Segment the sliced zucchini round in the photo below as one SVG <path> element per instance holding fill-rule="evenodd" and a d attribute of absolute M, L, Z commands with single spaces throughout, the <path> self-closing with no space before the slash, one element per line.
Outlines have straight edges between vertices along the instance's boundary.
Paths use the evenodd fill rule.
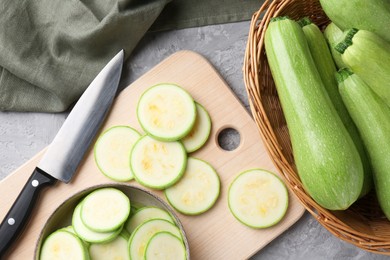
<path fill-rule="evenodd" d="M 234 217 L 247 226 L 255 228 L 264 228 L 272 226 L 279 222 L 282 219 L 286 212 L 288 207 L 288 192 L 283 182 L 274 174 L 261 169 L 251 169 L 240 174 L 234 179 L 229 188 L 228 195 L 228 203 L 230 210 Z"/>
<path fill-rule="evenodd" d="M 107 243 L 99 244 L 92 244 L 89 248 L 89 254 L 92 260 L 105 260 L 114 259 L 129 260 L 130 258 L 128 251 L 128 243 L 127 239 L 123 236 L 119 235 L 112 241 Z"/>
<path fill-rule="evenodd" d="M 77 235 L 77 232 L 76 234 L 72 226 L 66 226 L 68 227 L 64 227 L 59 230 L 64 231 L 66 231 L 71 233 Z"/>
<path fill-rule="evenodd" d="M 162 209 L 155 207 L 143 207 L 145 208 L 141 208 L 135 212 L 133 216 L 127 221 L 125 225 L 125 228 L 131 235 L 135 229 L 140 225 L 145 222 L 152 219 L 163 219 L 168 221 L 174 224 L 174 222 L 170 214 L 166 211 Z"/>
<path fill-rule="evenodd" d="M 190 133 L 185 137 L 181 140 L 187 152 L 190 153 L 195 151 L 199 149 L 205 144 L 209 137 L 211 130 L 211 120 L 209 115 L 205 108 L 201 105 L 197 103 L 196 102 L 197 113 L 196 120 L 194 125 Z"/>
<path fill-rule="evenodd" d="M 130 158 L 130 163 L 135 179 L 141 184 L 147 187 L 155 189 L 163 189 L 172 185 L 178 181 L 183 176 L 187 161 L 187 155 L 183 145 L 179 142 L 163 142 L 156 140 L 149 136 L 146 135 L 141 137 L 134 146 Z"/>
<path fill-rule="evenodd" d="M 60 229 L 60 230 L 66 231 L 71 233 L 77 236 L 78 236 L 73 227 L 74 226 L 68 226 Z M 84 244 L 85 248 L 88 248 L 90 244 L 86 241 L 82 240 L 83 244 Z"/>
<path fill-rule="evenodd" d="M 165 220 L 159 219 L 153 219 L 148 221 L 137 227 L 135 231 L 132 234 L 129 241 L 129 249 L 130 259 L 135 260 L 143 260 L 144 258 L 146 246 L 152 236 L 158 232 L 162 231 L 166 231 L 171 233 L 181 239 L 182 239 L 181 233 L 179 229 L 174 225 L 170 222 Z"/>
<path fill-rule="evenodd" d="M 94 156 L 96 164 L 102 173 L 109 178 L 116 181 L 128 181 L 134 178 L 129 164 L 129 159 L 131 150 L 136 141 L 140 138 L 140 134 L 133 128 L 126 126 L 114 126 L 103 133 L 97 141 L 94 147 Z"/>
<path fill-rule="evenodd" d="M 60 260 L 65 259 L 84 260 L 88 260 L 88 254 L 81 240 L 75 235 L 70 232 L 63 230 L 58 230 L 49 235 L 45 240 L 42 246 L 40 254 L 40 260 L 56 260 L 56 259 Z"/>
<path fill-rule="evenodd" d="M 177 237 L 169 232 L 164 231 L 154 234 L 147 244 L 145 252 L 145 260 L 164 260 L 169 259 L 182 260 L 186 260 L 186 251 L 183 242 Z"/>
<path fill-rule="evenodd" d="M 218 175 L 211 165 L 204 161 L 196 158 L 189 157 L 186 170 L 184 175 L 179 182 L 165 190 L 165 195 L 168 201 L 175 209 L 184 214 L 193 215 L 201 214 L 209 209 L 215 204 L 220 192 L 220 180 Z"/>
<path fill-rule="evenodd" d="M 186 136 L 191 130 L 195 122 L 196 116 L 196 110 L 195 103 L 191 96 L 185 90 L 178 86 L 173 84 L 160 84 L 151 87 L 144 92 L 139 100 L 137 107 L 137 115 L 139 123 L 148 134 L 156 139 L 163 141 L 174 141 L 179 140 Z"/>
<path fill-rule="evenodd" d="M 76 207 L 73 214 L 72 219 L 72 225 L 74 230 L 78 237 L 87 242 L 94 243 L 105 243 L 111 241 L 117 237 L 120 233 L 122 229 L 122 227 L 121 227 L 114 231 L 110 232 L 96 232 L 92 230 L 85 226 L 81 219 L 81 203 L 79 203 Z"/>
<path fill-rule="evenodd" d="M 116 230 L 121 227 L 128 217 L 130 213 L 130 199 L 121 191 L 114 188 L 102 188 L 92 192 L 86 196 L 81 205 L 81 218 L 85 226 L 94 231 L 99 232 L 108 232 Z"/>

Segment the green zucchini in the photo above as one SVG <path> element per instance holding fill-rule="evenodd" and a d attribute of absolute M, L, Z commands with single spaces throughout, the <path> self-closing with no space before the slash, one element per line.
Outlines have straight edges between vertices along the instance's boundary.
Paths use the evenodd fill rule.
<path fill-rule="evenodd" d="M 345 30 L 352 28 L 356 28 L 371 31 L 379 35 L 388 41 L 390 41 L 390 0 L 319 0 L 324 11 L 331 21 L 335 23 L 340 29 Z"/>
<path fill-rule="evenodd" d="M 387 218 L 390 220 L 390 131 L 390 109 L 371 89 L 359 76 L 345 69 L 338 72 L 339 90 L 341 95 L 351 115 L 359 130 L 367 150 L 372 163 L 375 188 L 379 203 Z"/>
<path fill-rule="evenodd" d="M 269 65 L 273 76 L 287 123 L 291 139 L 294 157 L 300 178 L 306 190 L 316 202 L 325 208 L 333 210 L 340 210 L 348 208 L 359 196 L 363 183 L 363 167 L 357 150 L 351 138 L 332 104 L 323 84 L 312 57 L 304 34 L 298 23 L 284 17 L 277 17 L 270 22 L 265 35 L 265 47 Z"/>
<path fill-rule="evenodd" d="M 360 195 L 361 197 L 365 195 L 371 190 L 373 185 L 370 161 L 369 160 L 362 141 L 358 131 L 344 104 L 339 92 L 337 82 L 335 76 L 334 76 L 337 71 L 325 39 L 318 26 L 311 22 L 309 18 L 303 18 L 299 22 L 305 35 L 311 53 L 325 88 L 337 112 L 350 135 L 359 153 L 363 165 L 364 177 L 363 187 Z"/>
<path fill-rule="evenodd" d="M 390 80 L 390 43 L 373 33 L 365 30 L 351 29 L 347 33 L 345 37 L 335 48 L 338 52 L 342 53 L 342 58 L 348 67 L 349 68 L 366 82 L 378 96 L 382 98 L 389 107 L 390 105 L 390 88 L 389 84 Z"/>
<path fill-rule="evenodd" d="M 333 48 L 344 38 L 344 36 L 343 31 L 339 28 L 338 28 L 333 22 L 328 25 L 324 31 L 324 36 L 328 44 L 334 61 L 337 67 L 338 68 L 342 68 L 346 67 L 346 66 L 342 60 L 341 56 L 342 55 Z"/>

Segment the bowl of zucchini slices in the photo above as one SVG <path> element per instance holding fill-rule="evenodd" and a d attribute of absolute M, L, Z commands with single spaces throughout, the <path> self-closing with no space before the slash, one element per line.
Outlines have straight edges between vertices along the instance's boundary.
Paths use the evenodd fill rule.
<path fill-rule="evenodd" d="M 165 202 L 147 190 L 127 184 L 103 184 L 90 187 L 79 192 L 62 203 L 51 216 L 41 232 L 35 251 L 35 259 L 64 259 L 59 257 L 65 256 L 70 259 L 190 259 L 189 245 L 182 225 L 176 215 Z"/>

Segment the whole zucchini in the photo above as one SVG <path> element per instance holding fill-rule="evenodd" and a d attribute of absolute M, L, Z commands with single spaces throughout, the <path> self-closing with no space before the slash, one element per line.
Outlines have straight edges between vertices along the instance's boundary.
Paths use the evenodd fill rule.
<path fill-rule="evenodd" d="M 306 190 L 316 202 L 325 208 L 333 210 L 340 210 L 348 208 L 359 196 L 363 183 L 363 169 L 361 160 L 354 144 L 330 100 L 326 92 L 312 57 L 304 34 L 298 23 L 284 17 L 278 17 L 270 22 L 265 35 L 265 47 L 269 65 L 274 79 L 289 131 L 295 160 L 299 175 Z"/>
<path fill-rule="evenodd" d="M 309 18 L 304 18 L 299 21 L 299 23 L 302 27 L 304 33 L 311 53 L 325 88 L 337 112 L 350 135 L 359 153 L 363 165 L 364 173 L 364 178 L 363 187 L 360 196 L 361 197 L 367 194 L 372 189 L 373 183 L 370 163 L 368 158 L 362 141 L 358 131 L 344 104 L 339 92 L 335 74 L 337 71 L 331 54 L 324 37 L 317 25 L 311 22 Z"/>
<path fill-rule="evenodd" d="M 341 55 L 339 52 L 337 52 L 334 48 L 344 37 L 343 31 L 339 28 L 338 28 L 333 22 L 328 25 L 324 31 L 324 36 L 329 46 L 332 56 L 337 67 L 338 68 L 342 68 L 346 67 L 346 66 L 342 60 Z"/>
<path fill-rule="evenodd" d="M 373 33 L 365 30 L 350 29 L 347 33 L 343 41 L 334 48 L 342 54 L 342 59 L 347 66 L 367 83 L 367 85 L 371 87 L 373 91 L 385 101 L 388 106 L 390 106 L 390 43 Z"/>
<path fill-rule="evenodd" d="M 319 0 L 324 11 L 329 18 L 333 22 L 343 31 L 352 28 L 356 28 L 371 31 L 379 35 L 388 41 L 390 41 L 390 0 Z"/>
<path fill-rule="evenodd" d="M 374 184 L 379 203 L 387 218 L 390 220 L 390 109 L 371 89 L 359 76 L 346 69 L 338 72 L 339 89 L 346 106 L 358 128 L 368 152 L 372 164 Z"/>

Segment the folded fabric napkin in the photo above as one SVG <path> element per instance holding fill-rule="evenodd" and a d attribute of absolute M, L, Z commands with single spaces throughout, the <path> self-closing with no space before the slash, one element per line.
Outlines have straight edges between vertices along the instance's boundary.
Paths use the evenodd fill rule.
<path fill-rule="evenodd" d="M 254 0 L 175 0 L 171 2 L 167 0 L 43 0 L 36 1 L 27 0 L 2 0 L 0 4 L 0 23 L 2 27 L 0 31 L 0 110 L 54 112 L 64 111 L 80 96 L 92 80 L 102 68 L 120 49 L 124 49 L 127 58 L 138 42 L 152 25 L 152 30 L 160 30 L 189 27 L 215 23 L 230 22 L 248 19 L 254 11 L 260 7 L 262 1 Z"/>

